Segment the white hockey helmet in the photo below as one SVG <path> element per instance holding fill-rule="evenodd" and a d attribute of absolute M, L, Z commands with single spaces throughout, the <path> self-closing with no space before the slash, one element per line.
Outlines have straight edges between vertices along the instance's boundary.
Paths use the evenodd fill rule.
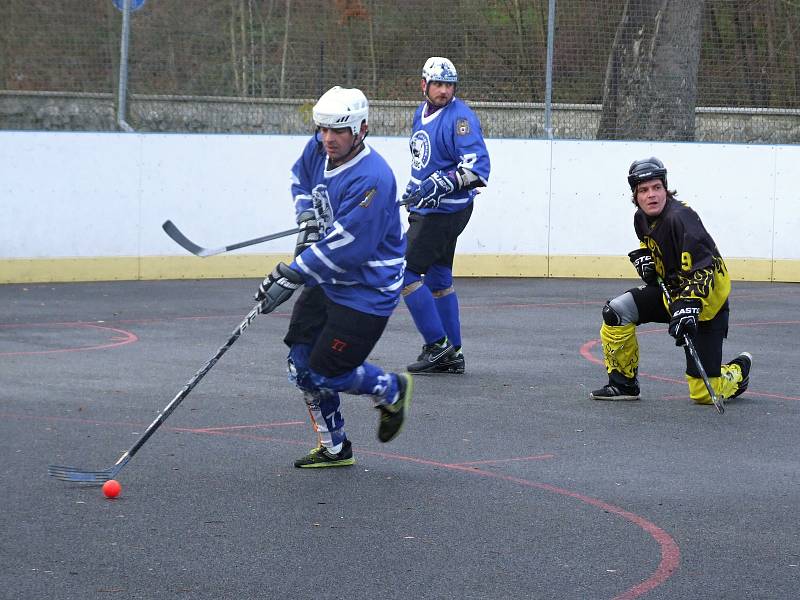
<path fill-rule="evenodd" d="M 456 69 L 453 63 L 447 58 L 434 56 L 427 59 L 422 70 L 422 77 L 425 81 L 426 85 L 432 82 L 443 82 L 456 84 L 458 81 L 458 77 Z"/>
<path fill-rule="evenodd" d="M 355 137 L 359 134 L 362 122 L 368 121 L 368 103 L 367 99 L 361 90 L 354 88 L 343 88 L 339 86 L 335 86 L 323 94 L 314 106 L 312 112 L 314 121 L 317 126 L 333 129 L 350 128 Z"/>

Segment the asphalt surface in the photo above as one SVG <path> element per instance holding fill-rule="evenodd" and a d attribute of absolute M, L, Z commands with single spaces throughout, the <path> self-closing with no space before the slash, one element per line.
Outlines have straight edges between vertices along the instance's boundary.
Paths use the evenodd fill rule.
<path fill-rule="evenodd" d="M 301 396 L 286 380 L 284 336 L 290 306 L 259 316 L 118 476 L 123 491 L 117 500 L 105 499 L 99 489 L 61 482 L 46 475 L 49 463 L 108 469 L 228 338 L 250 309 L 256 280 L 228 280 L 0 285 L 0 528 L 0 598 L 162 598 L 475 599 L 738 598 L 795 599 L 800 597 L 800 452 L 800 382 L 797 343 L 800 326 L 800 285 L 734 282 L 730 331 L 724 354 L 729 359 L 745 349 L 755 356 L 749 392 L 728 404 L 725 414 L 688 403 L 682 356 L 661 324 L 640 326 L 642 401 L 593 402 L 587 393 L 606 382 L 598 342 L 602 303 L 636 283 L 632 280 L 459 279 L 456 284 L 461 299 L 467 374 L 417 377 L 412 413 L 400 437 L 385 446 L 376 440 L 377 412 L 366 397 L 345 396 L 344 414 L 358 464 L 342 469 L 298 470 L 291 463 L 315 444 Z M 405 308 L 398 308 L 371 359 L 389 370 L 400 370 L 417 355 L 421 342 Z"/>

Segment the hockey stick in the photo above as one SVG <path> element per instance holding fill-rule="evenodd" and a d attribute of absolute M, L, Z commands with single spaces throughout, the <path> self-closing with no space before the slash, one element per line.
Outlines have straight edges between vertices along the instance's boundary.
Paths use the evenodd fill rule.
<path fill-rule="evenodd" d="M 110 468 L 97 471 L 89 471 L 69 466 L 62 466 L 52 465 L 48 466 L 48 474 L 58 479 L 71 482 L 99 485 L 115 477 L 151 436 L 164 422 L 190 392 L 222 356 L 234 343 L 260 312 L 264 303 L 258 303 L 247 315 L 227 341 L 203 367 L 199 369 L 183 388 L 169 403 L 148 427 L 144 433 L 132 447 L 122 455 L 116 463 Z"/>
<path fill-rule="evenodd" d="M 162 227 L 167 234 L 178 244 L 190 252 L 201 257 L 208 257 L 241 248 L 288 236 L 300 232 L 299 227 L 284 231 L 218 248 L 206 248 L 199 246 L 188 239 L 174 224 L 170 219 L 163 223 Z"/>
<path fill-rule="evenodd" d="M 722 399 L 718 398 L 710 382 L 692 341 L 688 334 L 684 334 L 683 339 L 685 345 L 694 362 L 696 367 L 702 378 L 706 388 L 710 395 L 711 399 L 719 414 L 724 414 L 724 407 Z M 672 302 L 669 292 L 663 280 L 659 276 L 658 280 L 663 293 L 666 298 L 668 304 L 671 304 Z"/>

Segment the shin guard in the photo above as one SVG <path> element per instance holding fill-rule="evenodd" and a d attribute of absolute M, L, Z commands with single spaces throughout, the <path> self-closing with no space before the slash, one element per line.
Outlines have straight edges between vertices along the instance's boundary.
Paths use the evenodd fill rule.
<path fill-rule="evenodd" d="M 317 434 L 319 443 L 336 454 L 346 438 L 344 430 L 344 420 L 340 411 L 341 400 L 337 391 L 326 389 L 320 389 L 314 385 L 308 365 L 308 359 L 311 347 L 307 344 L 296 344 L 291 347 L 287 361 L 287 371 L 288 379 L 302 391 L 313 427 Z"/>
<path fill-rule="evenodd" d="M 418 284 L 419 279 L 414 280 L 407 272 L 402 294 L 406 305 L 418 330 L 422 336 L 426 344 L 432 343 L 441 339 L 447 335 L 435 303 L 431 291 L 427 286 Z"/>
<path fill-rule="evenodd" d="M 639 357 L 639 349 L 635 331 L 636 326 L 632 323 L 620 326 L 613 326 L 603 323 L 600 332 L 605 365 L 608 373 L 616 371 L 630 379 L 635 379 L 638 371 Z"/>
<path fill-rule="evenodd" d="M 452 269 L 443 265 L 432 265 L 425 275 L 424 285 L 431 290 L 435 305 L 446 334 L 451 344 L 457 348 L 462 346 L 458 297 L 453 286 L 453 278 Z"/>
<path fill-rule="evenodd" d="M 346 437 L 344 430 L 344 420 L 340 411 L 340 398 L 338 393 L 328 390 L 317 390 L 315 391 L 304 391 L 304 399 L 308 407 L 309 414 L 320 444 L 334 453 L 338 452 L 341 444 L 345 441 Z"/>
<path fill-rule="evenodd" d="M 454 289 L 451 287 L 446 290 L 433 293 L 435 305 L 447 336 L 451 344 L 458 349 L 462 344 L 458 298 Z"/>

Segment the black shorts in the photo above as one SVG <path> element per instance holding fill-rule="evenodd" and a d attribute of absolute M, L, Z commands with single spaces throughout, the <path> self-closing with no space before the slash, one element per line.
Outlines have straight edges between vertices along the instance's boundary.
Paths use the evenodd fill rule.
<path fill-rule="evenodd" d="M 474 206 L 471 202 L 464 210 L 453 213 L 433 213 L 425 215 L 414 213 L 409 213 L 409 227 L 407 234 L 406 268 L 410 271 L 422 275 L 433 265 L 442 265 L 452 269 L 458 235 L 462 233 L 470 219 Z"/>
<path fill-rule="evenodd" d="M 727 337 L 729 321 L 729 305 L 727 301 L 712 319 L 705 321 L 700 321 L 697 333 L 692 340 L 705 371 L 709 377 L 719 377 L 721 372 L 723 340 Z M 663 298 L 663 293 L 659 285 L 647 285 L 627 290 L 632 294 L 639 313 L 639 324 L 651 322 L 670 323 L 671 317 L 664 305 Z M 683 348 L 686 355 L 686 374 L 695 377 L 701 377 L 687 348 Z"/>
<path fill-rule="evenodd" d="M 327 377 L 334 377 L 351 371 L 364 363 L 384 331 L 389 317 L 371 315 L 330 301 L 320 286 L 304 288 L 294 306 L 288 331 L 284 339 L 286 345 L 303 344 L 312 345 L 309 363 L 311 369 Z"/>

